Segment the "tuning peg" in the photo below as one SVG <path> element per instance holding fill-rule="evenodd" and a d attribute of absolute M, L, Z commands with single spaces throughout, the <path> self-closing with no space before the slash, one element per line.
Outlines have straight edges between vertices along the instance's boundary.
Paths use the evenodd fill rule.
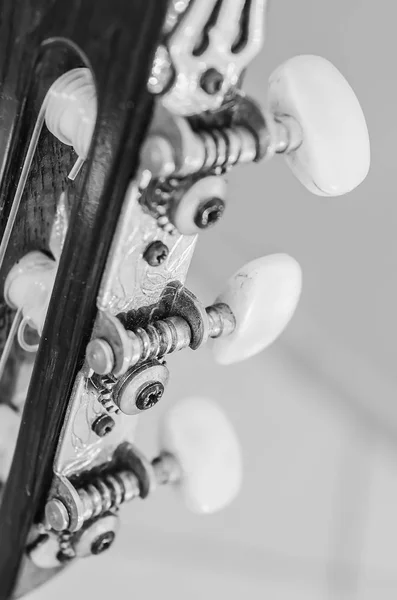
<path fill-rule="evenodd" d="M 286 254 L 275 254 L 253 260 L 237 271 L 229 281 L 224 291 L 217 299 L 215 304 L 226 304 L 231 310 L 235 318 L 236 324 L 234 330 L 228 336 L 215 339 L 213 349 L 215 358 L 218 363 L 226 365 L 248 358 L 263 350 L 276 340 L 285 328 L 292 317 L 298 303 L 302 286 L 302 276 L 301 269 L 296 260 Z"/>
<path fill-rule="evenodd" d="M 87 68 L 76 68 L 65 73 L 54 82 L 47 95 L 47 104 L 45 112 L 45 120 L 48 130 L 62 142 L 73 147 L 79 158 L 69 176 L 70 179 L 74 179 L 86 158 L 88 154 L 97 117 L 97 103 L 95 86 L 91 71 Z"/>
<path fill-rule="evenodd" d="M 334 65 L 324 58 L 308 55 L 302 55 L 291 58 L 274 71 L 269 80 L 269 107 L 277 122 L 284 126 L 290 139 L 285 148 L 276 151 L 284 151 L 286 160 L 294 174 L 308 190 L 315 194 L 325 196 L 337 196 L 348 193 L 360 184 L 366 177 L 370 164 L 370 151 L 369 136 L 364 115 L 356 95 L 347 81 Z M 297 132 L 296 124 L 300 126 L 301 133 Z"/>
<path fill-rule="evenodd" d="M 220 128 L 216 126 L 195 130 L 182 118 L 171 118 L 158 109 L 142 152 L 142 166 L 150 171 L 154 177 L 185 176 L 210 170 L 223 172 L 238 164 L 256 162 L 263 158 L 271 158 L 277 153 L 284 155 L 294 174 L 308 190 L 315 194 L 325 196 L 336 196 L 348 193 L 360 184 L 366 177 L 370 164 L 370 147 L 368 130 L 363 112 L 354 91 L 338 69 L 327 60 L 318 56 L 302 55 L 291 58 L 274 71 L 269 80 L 268 99 L 268 110 L 265 116 L 255 102 L 248 98 L 240 98 L 236 105 L 236 117 L 228 127 Z M 191 223 L 192 219 L 183 203 L 177 202 L 175 206 L 186 211 Z"/>
<path fill-rule="evenodd" d="M 226 416 L 214 402 L 201 398 L 189 398 L 177 404 L 167 412 L 161 424 L 159 435 L 161 454 L 153 463 L 158 483 L 173 483 L 180 491 L 188 508 L 196 513 L 209 514 L 223 509 L 234 499 L 240 490 L 242 478 L 242 460 L 239 443 L 235 431 Z"/>
<path fill-rule="evenodd" d="M 57 263 L 39 251 L 33 251 L 26 255 L 12 267 L 5 280 L 4 295 L 7 304 L 21 313 L 23 318 L 20 326 L 18 338 L 23 348 L 27 350 L 37 349 L 37 347 L 31 347 L 23 342 L 23 332 L 26 324 L 35 329 L 41 335 L 51 294 L 55 279 Z"/>
<path fill-rule="evenodd" d="M 79 557 L 101 552 L 113 542 L 117 527 L 114 515 L 109 521 L 108 516 L 123 504 L 138 498 L 148 498 L 159 486 L 168 485 L 179 491 L 189 509 L 198 514 L 210 514 L 225 508 L 236 496 L 240 489 L 242 478 L 242 459 L 238 440 L 232 425 L 223 412 L 215 403 L 207 399 L 193 397 L 174 405 L 164 416 L 159 428 L 160 454 L 151 462 L 132 444 L 121 444 L 115 452 L 113 466 L 87 479 L 83 485 L 74 489 L 80 501 L 73 510 L 62 494 L 50 498 L 45 507 L 45 521 L 47 530 L 75 532 L 81 530 L 83 535 L 77 538 L 76 553 Z M 98 540 L 96 551 L 91 550 L 94 540 Z M 36 559 L 41 561 L 42 556 L 40 552 Z"/>
<path fill-rule="evenodd" d="M 205 309 L 206 317 L 199 325 L 206 332 L 198 346 L 210 338 L 215 338 L 214 347 L 215 358 L 219 364 L 228 364 L 249 358 L 269 346 L 282 332 L 292 317 L 300 297 L 302 282 L 302 276 L 300 267 L 296 260 L 285 254 L 275 254 L 259 258 L 247 264 L 232 277 L 223 293 L 218 297 L 214 304 Z M 129 368 L 141 362 L 177 351 L 192 345 L 192 329 L 197 323 L 189 324 L 189 314 L 182 316 L 173 316 L 163 319 L 155 320 L 146 327 L 139 327 L 132 331 L 128 331 L 128 351 L 123 357 L 123 364 Z M 112 372 L 115 366 L 115 350 L 110 341 L 99 337 L 93 339 L 87 346 L 86 356 L 89 366 L 96 373 L 104 375 Z"/>

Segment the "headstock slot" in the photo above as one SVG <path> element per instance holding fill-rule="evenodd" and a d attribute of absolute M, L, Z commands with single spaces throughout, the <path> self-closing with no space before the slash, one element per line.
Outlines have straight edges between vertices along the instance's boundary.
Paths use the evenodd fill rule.
<path fill-rule="evenodd" d="M 3 290 L 5 279 L 11 268 L 21 257 L 33 250 L 39 250 L 50 256 L 49 238 L 58 199 L 65 188 L 68 174 L 74 162 L 72 150 L 61 144 L 48 131 L 44 124 L 44 119 L 47 93 L 53 82 L 62 72 L 82 63 L 82 57 L 64 44 L 56 44 L 49 49 L 45 48 L 33 55 L 32 61 L 28 60 L 23 69 L 30 75 L 26 77 L 26 88 L 20 87 L 15 93 L 15 111 L 12 117 L 4 115 L 5 129 L 5 136 L 11 136 L 10 141 L 2 156 L 2 178 L 0 184 L 1 213 L 0 224 L 0 274 L 1 290 Z M 0 309 L 8 325 L 1 329 L 0 352 L 2 352 L 15 313 L 1 298 Z M 15 371 L 18 361 L 25 359 L 32 361 L 30 357 L 15 344 L 7 368 Z M 10 402 L 14 388 L 7 373 L 1 379 L 2 402 Z M 5 95 L 12 97 L 12 83 L 9 79 L 4 82 Z M 68 210 L 73 203 L 74 193 L 71 186 L 66 200 Z"/>

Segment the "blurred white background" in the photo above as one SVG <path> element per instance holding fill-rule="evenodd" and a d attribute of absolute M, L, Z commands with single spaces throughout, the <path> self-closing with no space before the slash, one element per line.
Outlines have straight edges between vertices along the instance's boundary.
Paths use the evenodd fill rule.
<path fill-rule="evenodd" d="M 215 367 L 208 349 L 171 357 L 172 383 L 163 404 L 140 420 L 138 442 L 150 454 L 155 451 L 155 430 L 158 417 L 168 404 L 187 395 L 200 394 L 216 398 L 230 415 L 242 441 L 245 466 L 244 488 L 238 500 L 223 513 L 209 518 L 191 516 L 169 490 L 163 490 L 147 502 L 136 502 L 123 510 L 124 527 L 114 548 L 105 556 L 85 561 L 31 596 L 31 600 L 116 597 L 153 600 L 160 596 L 174 600 L 259 598 L 303 600 L 394 600 L 397 596 L 397 476 L 396 453 L 397 426 L 395 358 L 397 283 L 396 215 L 394 189 L 396 123 L 394 116 L 397 93 L 395 24 L 397 15 L 395 4 L 386 0 L 273 0 L 270 6 L 266 45 L 247 76 L 246 90 L 265 103 L 268 76 L 277 65 L 294 54 L 319 54 L 331 60 L 347 77 L 362 103 L 371 136 L 372 167 L 366 182 L 348 196 L 334 199 L 311 196 L 293 177 L 280 157 L 270 163 L 237 169 L 230 177 L 230 203 L 222 224 L 201 237 L 192 270 L 191 288 L 209 303 L 227 279 L 243 262 L 265 253 L 285 251 L 297 258 L 304 271 L 304 293 L 295 319 L 280 340 L 265 354 L 232 368 Z"/>

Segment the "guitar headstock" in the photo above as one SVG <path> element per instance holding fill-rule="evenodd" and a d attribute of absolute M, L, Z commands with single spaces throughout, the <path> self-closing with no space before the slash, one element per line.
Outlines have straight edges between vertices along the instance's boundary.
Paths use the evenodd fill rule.
<path fill-rule="evenodd" d="M 4 485 L 0 514 L 0 537 L 16 550 L 0 562 L 0 600 L 25 592 L 75 560 L 107 550 L 116 537 L 124 503 L 148 496 L 164 484 L 179 490 L 189 509 L 205 514 L 220 510 L 235 498 L 241 483 L 241 456 L 236 434 L 227 418 L 211 400 L 191 397 L 169 409 L 159 433 L 159 454 L 150 460 L 133 444 L 140 415 L 167 401 L 168 355 L 212 344 L 215 360 L 221 364 L 238 363 L 264 350 L 281 335 L 297 308 L 302 286 L 301 268 L 295 259 L 283 253 L 260 257 L 241 267 L 221 289 L 211 305 L 207 307 L 184 285 L 196 244 L 227 212 L 227 175 L 237 165 L 283 157 L 299 181 L 313 194 L 338 197 L 361 184 L 369 169 L 369 140 L 364 116 L 353 90 L 332 63 L 316 56 L 297 56 L 273 71 L 264 107 L 243 93 L 243 75 L 264 44 L 267 0 L 152 0 L 108 3 L 72 2 L 68 13 L 59 1 L 50 9 L 38 1 L 38 20 L 33 37 L 28 35 L 31 10 L 22 0 L 10 20 L 21 33 L 2 83 L 14 109 L 0 97 L 0 110 L 8 116 L 0 184 L 3 212 L 0 264 L 4 283 L 2 309 L 4 321 L 0 376 L 3 390 L 0 423 L 0 478 Z M 97 41 L 106 35 L 107 46 Z"/>

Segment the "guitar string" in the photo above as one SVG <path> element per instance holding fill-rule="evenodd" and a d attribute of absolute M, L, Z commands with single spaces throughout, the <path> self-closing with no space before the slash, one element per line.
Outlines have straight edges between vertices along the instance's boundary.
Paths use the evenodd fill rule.
<path fill-rule="evenodd" d="M 15 195 L 13 200 L 11 209 L 0 245 L 0 270 L 1 270 L 16 218 L 21 201 L 23 192 L 25 188 L 27 179 L 35 152 L 45 119 L 46 110 L 51 89 L 51 87 L 41 106 L 36 123 L 34 128 L 25 159 Z"/>
<path fill-rule="evenodd" d="M 86 159 L 79 156 L 76 160 L 76 161 L 69 174 L 68 173 L 68 178 L 73 181 L 75 180 L 81 169 Z"/>

